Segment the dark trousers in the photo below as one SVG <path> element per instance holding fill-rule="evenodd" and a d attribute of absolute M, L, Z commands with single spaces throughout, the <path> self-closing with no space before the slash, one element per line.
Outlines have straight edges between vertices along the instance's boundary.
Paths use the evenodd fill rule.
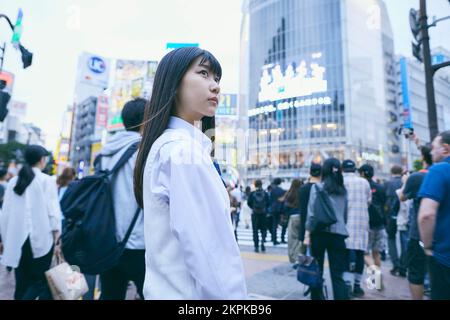
<path fill-rule="evenodd" d="M 118 265 L 106 272 L 100 275 L 101 287 L 101 300 L 125 300 L 129 281 L 133 281 L 137 289 L 137 292 L 142 299 L 144 299 L 143 294 L 143 287 L 145 276 L 145 250 L 134 250 L 126 249 L 119 261 Z"/>
<path fill-rule="evenodd" d="M 346 272 L 347 271 L 352 273 L 363 274 L 364 268 L 364 257 L 365 251 L 359 250 L 346 249 L 347 257 L 347 261 L 348 263 Z"/>
<path fill-rule="evenodd" d="M 344 236 L 328 233 L 311 234 L 311 253 L 318 263 L 323 275 L 323 271 L 325 251 L 327 252 L 329 261 L 331 278 L 333 288 L 334 300 L 348 300 L 349 298 L 347 288 L 343 278 L 343 274 L 346 269 L 347 264 L 345 238 Z M 311 300 L 320 300 L 324 299 L 323 294 L 323 288 L 311 289 Z"/>
<path fill-rule="evenodd" d="M 275 232 L 275 236 L 274 234 L 274 230 L 273 226 L 274 222 L 274 216 L 272 214 L 268 214 L 266 218 L 266 227 L 269 231 L 271 235 L 271 241 L 274 242 L 276 241 L 276 229 Z"/>
<path fill-rule="evenodd" d="M 387 229 L 386 229 L 388 236 L 388 250 L 390 258 L 394 268 L 399 270 L 401 266 L 398 251 L 396 238 L 397 232 L 397 220 L 391 217 L 388 218 Z"/>
<path fill-rule="evenodd" d="M 251 216 L 252 222 L 253 236 L 253 240 L 255 248 L 255 249 L 259 247 L 259 236 L 258 231 L 262 232 L 261 233 L 262 244 L 263 246 L 266 238 L 266 215 L 265 213 L 259 214 L 254 212 Z"/>
<path fill-rule="evenodd" d="M 431 283 L 431 300 L 450 300 L 450 268 L 440 263 L 433 257 L 429 257 L 429 268 Z"/>
<path fill-rule="evenodd" d="M 15 277 L 16 281 L 14 297 L 15 300 L 34 300 L 38 298 L 41 300 L 52 300 L 52 296 L 44 273 L 50 268 L 53 255 L 53 246 L 51 249 L 45 256 L 38 258 L 33 258 L 31 247 L 29 239 L 28 238 L 22 247 L 22 254 L 20 260 L 19 265 L 15 270 Z"/>

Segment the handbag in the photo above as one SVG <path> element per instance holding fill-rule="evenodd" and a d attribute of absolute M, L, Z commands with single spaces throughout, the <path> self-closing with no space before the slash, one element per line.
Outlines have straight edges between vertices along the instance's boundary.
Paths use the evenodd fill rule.
<path fill-rule="evenodd" d="M 316 185 L 313 186 L 316 188 L 316 193 L 317 195 L 313 205 L 314 213 L 313 218 L 311 221 L 311 233 L 323 231 L 328 227 L 336 223 L 337 221 L 336 215 L 334 209 L 328 196 L 322 188 L 320 188 Z"/>
<path fill-rule="evenodd" d="M 83 274 L 74 268 L 73 268 L 66 262 L 62 262 L 49 270 L 45 272 L 48 284 L 54 300 L 77 300 L 87 293 L 89 289 L 85 278 Z"/>
<path fill-rule="evenodd" d="M 317 262 L 315 258 L 311 256 L 308 249 L 306 255 L 302 254 L 299 254 L 297 263 L 294 267 L 297 271 L 297 280 L 301 283 L 312 288 L 321 288 L 323 284 L 323 280 L 322 273 Z"/>

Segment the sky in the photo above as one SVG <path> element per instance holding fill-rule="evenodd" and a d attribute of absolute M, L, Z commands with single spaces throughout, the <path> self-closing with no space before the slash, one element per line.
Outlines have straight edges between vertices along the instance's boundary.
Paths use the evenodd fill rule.
<path fill-rule="evenodd" d="M 221 91 L 225 93 L 237 93 L 239 76 L 239 54 L 241 11 L 241 0 L 100 0 L 1 0 L 0 12 L 9 16 L 14 24 L 18 8 L 23 9 L 23 32 L 21 43 L 34 54 L 32 67 L 22 69 L 20 54 L 10 44 L 11 32 L 5 21 L 0 22 L 0 42 L 8 41 L 3 69 L 16 73 L 12 99 L 28 103 L 26 122 L 32 122 L 45 132 L 48 149 L 54 149 L 60 131 L 63 112 L 73 100 L 78 56 L 83 50 L 112 58 L 129 59 L 160 60 L 166 51 L 165 46 L 167 42 L 182 42 L 199 43 L 201 47 L 212 52 L 222 64 L 223 72 L 221 83 Z M 419 0 L 385 0 L 393 29 L 396 53 L 410 56 L 412 38 L 409 26 L 408 14 L 411 7 L 419 8 Z M 430 31 L 432 47 L 441 46 L 450 49 L 450 38 L 447 33 L 450 28 L 450 20 L 442 22 Z M 436 15 L 440 17 L 450 15 L 450 5 L 448 0 L 427 0 L 429 17 Z"/>

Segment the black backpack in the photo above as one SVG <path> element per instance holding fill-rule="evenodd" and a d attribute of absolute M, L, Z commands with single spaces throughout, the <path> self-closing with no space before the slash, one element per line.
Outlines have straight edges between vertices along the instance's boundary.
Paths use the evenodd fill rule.
<path fill-rule="evenodd" d="M 267 200 L 266 193 L 262 190 L 258 190 L 253 193 L 253 209 L 254 213 L 260 214 L 265 213 L 267 205 Z"/>
<path fill-rule="evenodd" d="M 102 170 L 92 175 L 83 178 L 70 184 L 61 201 L 61 209 L 65 218 L 61 239 L 61 247 L 64 258 L 69 264 L 78 266 L 82 273 L 95 275 L 106 271 L 115 266 L 122 255 L 127 242 L 141 210 L 138 208 L 123 240 L 118 242 L 116 236 L 116 226 L 112 191 L 111 176 L 118 172 L 137 150 L 139 143 L 135 143 L 127 149 L 112 170 Z"/>

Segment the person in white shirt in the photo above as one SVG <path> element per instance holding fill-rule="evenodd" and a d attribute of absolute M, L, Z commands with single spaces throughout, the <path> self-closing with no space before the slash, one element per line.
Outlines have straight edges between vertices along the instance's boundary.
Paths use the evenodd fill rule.
<path fill-rule="evenodd" d="M 151 100 L 145 111 L 142 139 L 137 158 L 134 175 L 135 200 L 144 208 L 144 229 L 146 253 L 146 271 L 143 296 L 147 299 L 172 299 L 176 300 L 207 299 L 248 299 L 242 259 L 234 237 L 230 214 L 230 203 L 227 191 L 211 159 L 212 143 L 206 134 L 214 134 L 213 125 L 204 133 L 199 128 L 204 116 L 212 124 L 219 100 L 221 69 L 220 64 L 211 53 L 196 47 L 185 47 L 169 52 L 161 61 L 156 71 Z"/>
<path fill-rule="evenodd" d="M 55 181 L 49 176 L 41 172 L 47 164 L 48 151 L 37 145 L 26 146 L 24 157 L 26 162 L 18 173 L 8 184 L 4 199 L 3 212 L 0 221 L 0 232 L 2 236 L 4 250 L 1 263 L 6 266 L 15 268 L 16 283 L 14 296 L 15 300 L 51 299 L 51 294 L 44 274 L 50 267 L 54 251 L 60 251 L 56 245 L 61 229 L 61 211 L 58 200 L 57 187 Z"/>

